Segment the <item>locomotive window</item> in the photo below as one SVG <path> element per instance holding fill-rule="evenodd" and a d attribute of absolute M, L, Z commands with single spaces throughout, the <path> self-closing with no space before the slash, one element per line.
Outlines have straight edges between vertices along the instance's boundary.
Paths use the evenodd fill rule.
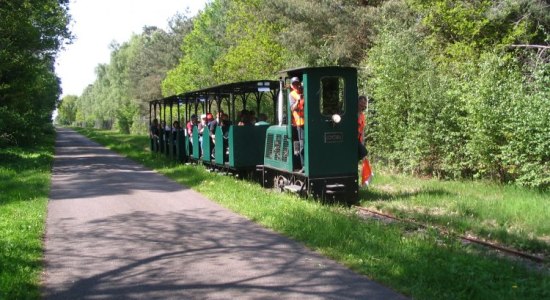
<path fill-rule="evenodd" d="M 344 83 L 344 79 L 341 77 L 323 77 L 321 81 L 320 106 L 321 114 L 327 116 L 331 116 L 335 114 L 343 115 L 345 112 Z"/>

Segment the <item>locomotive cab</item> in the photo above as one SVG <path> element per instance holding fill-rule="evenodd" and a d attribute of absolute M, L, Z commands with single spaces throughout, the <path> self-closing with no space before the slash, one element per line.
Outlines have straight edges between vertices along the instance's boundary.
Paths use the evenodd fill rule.
<path fill-rule="evenodd" d="M 357 170 L 357 69 L 349 67 L 318 67 L 288 70 L 280 72 L 280 87 L 278 109 L 279 124 L 267 129 L 264 158 L 264 185 L 269 185 L 271 180 L 276 188 L 295 190 L 325 200 L 335 200 L 351 203 L 356 202 L 358 189 Z M 292 114 L 289 98 L 291 78 L 298 77 L 302 83 L 304 104 L 304 117 L 303 166 L 301 165 L 295 127 L 292 121 Z M 300 168 L 304 168 L 302 172 L 295 171 Z"/>

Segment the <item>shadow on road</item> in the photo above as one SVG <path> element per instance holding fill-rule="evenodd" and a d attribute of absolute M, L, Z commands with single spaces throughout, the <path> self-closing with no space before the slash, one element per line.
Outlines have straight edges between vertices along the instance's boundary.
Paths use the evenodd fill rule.
<path fill-rule="evenodd" d="M 300 244 L 267 230 L 260 226 L 213 203 L 199 194 L 117 155 L 71 131 L 66 130 L 59 132 L 47 221 L 45 256 L 44 293 L 46 299 L 96 299 L 100 298 L 123 299 L 141 298 L 146 299 L 251 299 L 316 299 L 403 299 L 401 296 L 307 249 Z"/>

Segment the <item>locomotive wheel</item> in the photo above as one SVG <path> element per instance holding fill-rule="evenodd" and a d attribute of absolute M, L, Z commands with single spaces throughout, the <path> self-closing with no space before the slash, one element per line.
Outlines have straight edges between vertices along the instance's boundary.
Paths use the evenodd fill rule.
<path fill-rule="evenodd" d="M 275 177 L 274 182 L 274 186 L 277 190 L 282 191 L 283 191 L 284 187 L 289 183 L 288 179 L 286 178 L 282 175 L 279 175 Z"/>

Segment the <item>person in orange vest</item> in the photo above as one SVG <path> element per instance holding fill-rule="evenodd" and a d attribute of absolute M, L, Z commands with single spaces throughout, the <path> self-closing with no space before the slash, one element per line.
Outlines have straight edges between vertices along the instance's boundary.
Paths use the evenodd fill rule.
<path fill-rule="evenodd" d="M 358 101 L 358 159 L 359 161 L 363 160 L 362 166 L 361 179 L 361 185 L 368 185 L 371 180 L 373 175 L 371 166 L 369 161 L 366 157 L 368 152 L 364 144 L 364 131 L 366 123 L 366 119 L 363 111 L 367 108 L 367 98 L 364 96 L 359 96 Z"/>
<path fill-rule="evenodd" d="M 292 114 L 292 125 L 296 128 L 299 145 L 299 153 L 301 165 L 301 169 L 297 172 L 304 172 L 304 125 L 305 121 L 304 116 L 304 103 L 303 88 L 300 81 L 299 77 L 291 77 L 291 91 L 289 95 L 289 101 Z"/>

